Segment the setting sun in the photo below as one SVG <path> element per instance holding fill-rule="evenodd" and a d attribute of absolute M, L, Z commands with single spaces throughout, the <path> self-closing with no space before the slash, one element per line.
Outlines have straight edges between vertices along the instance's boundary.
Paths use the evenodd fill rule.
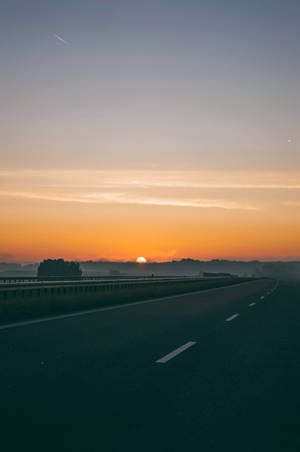
<path fill-rule="evenodd" d="M 140 256 L 140 258 L 139 256 L 136 260 L 137 263 L 142 264 L 147 263 L 147 261 L 145 257 Z"/>

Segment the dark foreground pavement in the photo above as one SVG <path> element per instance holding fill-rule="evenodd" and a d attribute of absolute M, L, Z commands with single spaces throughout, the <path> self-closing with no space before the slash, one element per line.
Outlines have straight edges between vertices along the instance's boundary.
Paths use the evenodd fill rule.
<path fill-rule="evenodd" d="M 270 293 L 277 283 L 269 280 L 260 280 L 229 287 L 174 297 L 169 299 L 64 319 L 0 330 L 0 399 L 1 405 L 0 444 L 3 451 L 165 451 L 285 451 L 300 451 L 300 353 L 300 283 L 281 283 Z M 188 347 L 165 363 L 155 362 L 186 343 Z"/>

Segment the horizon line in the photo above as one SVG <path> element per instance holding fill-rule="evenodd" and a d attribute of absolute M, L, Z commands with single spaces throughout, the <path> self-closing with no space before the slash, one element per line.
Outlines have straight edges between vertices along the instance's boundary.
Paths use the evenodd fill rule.
<path fill-rule="evenodd" d="M 70 262 L 71 261 L 85 264 L 86 263 L 120 264 L 135 264 L 142 267 L 151 264 L 162 264 L 181 263 L 187 261 L 202 263 L 219 262 L 229 262 L 236 263 L 234 262 L 245 263 L 257 262 L 262 263 L 278 263 L 282 262 L 287 263 L 294 263 L 300 262 L 300 257 L 292 259 L 288 258 L 277 258 L 273 259 L 267 258 L 238 259 L 218 258 L 214 258 L 206 260 L 197 259 L 191 258 L 183 258 L 170 260 L 166 261 L 154 260 L 149 260 L 145 263 L 139 263 L 134 260 L 86 260 L 70 259 L 66 259 L 59 257 L 53 258 L 44 258 L 38 261 L 0 261 L 0 265 L 4 264 L 8 265 L 13 264 L 27 266 L 32 265 L 36 265 L 44 260 L 49 259 L 63 259 Z"/>

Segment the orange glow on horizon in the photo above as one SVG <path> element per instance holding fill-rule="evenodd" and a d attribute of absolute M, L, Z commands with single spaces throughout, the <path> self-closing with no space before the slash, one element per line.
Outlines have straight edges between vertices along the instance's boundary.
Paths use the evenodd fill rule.
<path fill-rule="evenodd" d="M 167 176 L 160 176 L 162 181 L 155 179 L 152 187 L 145 189 L 142 180 L 137 188 L 129 180 L 115 191 L 110 187 L 98 197 L 94 190 L 88 197 L 83 188 L 80 195 L 68 186 L 52 189 L 50 197 L 41 184 L 40 193 L 34 192 L 34 175 L 32 176 L 32 188 L 28 189 L 28 182 L 17 189 L 6 188 L 5 192 L 0 192 L 1 202 L 0 245 L 2 262 L 36 262 L 46 258 L 61 258 L 81 260 L 135 261 L 142 249 L 148 261 L 168 261 L 188 258 L 204 260 L 217 259 L 251 260 L 255 259 L 270 260 L 274 259 L 293 260 L 300 259 L 300 209 L 297 186 L 279 188 L 284 184 L 292 183 L 288 174 L 272 188 L 243 189 L 241 181 L 238 188 L 223 188 L 197 188 L 189 175 L 178 183 L 179 188 L 164 188 L 162 198 L 160 184 L 168 184 Z M 201 183 L 205 183 L 204 176 L 197 176 Z"/>

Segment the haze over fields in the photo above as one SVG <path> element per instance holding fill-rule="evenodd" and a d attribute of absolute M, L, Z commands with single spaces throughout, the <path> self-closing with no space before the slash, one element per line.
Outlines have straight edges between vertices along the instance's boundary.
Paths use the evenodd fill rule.
<path fill-rule="evenodd" d="M 203 276 L 207 277 L 212 276 L 217 276 L 222 273 L 229 275 L 244 277 L 265 277 L 276 278 L 282 280 L 300 280 L 300 261 L 286 262 L 235 261 L 219 260 L 203 261 L 188 259 L 183 259 L 166 262 L 153 262 L 141 265 L 135 262 L 90 261 L 82 262 L 79 263 L 83 276 L 103 276 L 116 278 L 137 275 L 144 276 Z M 11 277 L 31 277 L 37 275 L 38 263 L 23 265 L 16 263 L 0 263 L 0 278 Z"/>
<path fill-rule="evenodd" d="M 62 257 L 66 259 L 128 261 L 144 255 L 149 261 L 165 262 L 175 259 L 300 260 L 300 155 L 299 151 L 300 5 L 297 1 L 184 1 L 102 0 L 41 2 L 34 0 L 19 3 L 3 0 L 0 21 L 1 36 L 0 187 L 1 216 L 0 229 L 0 262 L 36 262 L 46 258 Z"/>

